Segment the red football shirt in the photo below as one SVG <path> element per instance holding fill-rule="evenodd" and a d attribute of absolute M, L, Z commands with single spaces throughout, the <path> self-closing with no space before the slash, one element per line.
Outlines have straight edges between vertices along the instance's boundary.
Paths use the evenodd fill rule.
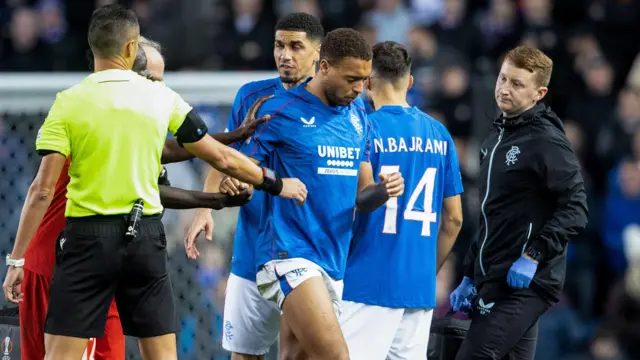
<path fill-rule="evenodd" d="M 66 222 L 65 214 L 67 187 L 70 181 L 68 172 L 70 163 L 70 159 L 68 158 L 63 168 L 55 187 L 55 191 L 53 199 L 45 214 L 42 222 L 29 245 L 25 255 L 25 263 L 24 268 L 43 276 L 52 277 L 55 264 L 56 242 L 59 236 L 64 229 Z"/>

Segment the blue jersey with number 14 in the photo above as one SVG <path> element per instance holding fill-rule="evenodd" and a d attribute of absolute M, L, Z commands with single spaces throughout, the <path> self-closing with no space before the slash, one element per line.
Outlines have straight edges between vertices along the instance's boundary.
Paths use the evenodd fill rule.
<path fill-rule="evenodd" d="M 343 299 L 371 305 L 396 308 L 435 308 L 437 236 L 443 199 L 463 192 L 456 150 L 451 136 L 442 124 L 416 108 L 406 108 L 398 106 L 384 106 L 369 116 L 371 131 L 371 163 L 374 174 L 400 172 L 405 180 L 405 191 L 401 197 L 390 199 L 384 206 L 369 214 L 358 213 L 354 227 L 354 235 L 344 280 L 345 285 Z"/>
<path fill-rule="evenodd" d="M 262 209 L 265 205 L 265 199 L 268 195 L 260 191 L 253 192 L 252 200 L 240 208 L 234 241 L 233 253 L 231 271 L 235 275 L 244 278 L 248 280 L 255 281 L 256 276 L 255 265 L 255 242 L 258 237 Z M 227 127 L 224 131 L 234 131 L 241 125 L 246 115 L 251 107 L 260 97 L 274 94 L 278 90 L 284 90 L 283 84 L 279 78 L 273 78 L 264 80 L 251 82 L 244 85 L 239 90 L 233 103 Z M 236 148 L 240 148 L 243 143 L 238 143 L 231 145 Z"/>

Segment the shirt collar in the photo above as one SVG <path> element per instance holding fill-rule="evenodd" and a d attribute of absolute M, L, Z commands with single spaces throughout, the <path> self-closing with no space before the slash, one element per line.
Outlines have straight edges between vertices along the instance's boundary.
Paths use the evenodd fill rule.
<path fill-rule="evenodd" d="M 140 76 L 134 72 L 130 70 L 112 69 L 108 69 L 110 70 L 105 70 L 97 72 L 90 74 L 87 78 L 97 83 L 111 81 L 129 81 L 136 76 Z"/>
<path fill-rule="evenodd" d="M 313 77 L 308 77 L 305 81 L 295 88 L 290 90 L 295 95 L 310 103 L 316 104 L 321 107 L 324 108 L 333 113 L 340 114 L 344 113 L 350 106 L 329 106 L 323 102 L 320 98 L 310 92 L 305 87 L 312 78 Z"/>

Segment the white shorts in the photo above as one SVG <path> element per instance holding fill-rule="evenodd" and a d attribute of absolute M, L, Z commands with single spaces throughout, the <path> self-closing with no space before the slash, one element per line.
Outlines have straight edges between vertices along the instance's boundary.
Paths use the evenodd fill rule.
<path fill-rule="evenodd" d="M 348 346 L 351 360 L 426 360 L 429 335 L 433 313 L 433 309 L 414 309 L 390 308 L 363 304 L 347 301 L 343 302 L 343 311 L 339 319 L 342 331 Z"/>
<path fill-rule="evenodd" d="M 227 284 L 223 320 L 223 334 L 222 345 L 225 350 L 241 354 L 254 355 L 264 355 L 278 338 L 280 327 L 280 311 L 275 304 L 264 299 L 260 294 L 255 282 L 230 274 Z"/>
<path fill-rule="evenodd" d="M 302 258 L 292 258 L 292 259 L 268 261 L 257 274 L 257 285 L 260 292 L 264 298 L 276 304 L 281 309 L 285 298 L 291 291 L 308 279 L 314 277 L 321 277 L 331 297 L 336 315 L 339 315 L 342 307 L 341 302 L 343 291 L 343 280 L 333 280 L 318 264 Z"/>

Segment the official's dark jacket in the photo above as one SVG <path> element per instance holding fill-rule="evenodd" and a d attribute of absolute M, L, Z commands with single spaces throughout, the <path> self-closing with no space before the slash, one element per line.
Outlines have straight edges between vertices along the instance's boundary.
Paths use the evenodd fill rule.
<path fill-rule="evenodd" d="M 481 212 L 479 237 L 471 246 L 465 260 L 466 267 L 465 275 L 473 279 L 478 290 L 488 282 L 506 282 L 508 272 L 513 262 L 532 248 L 540 252 L 539 265 L 531 287 L 553 303 L 558 300 L 564 283 L 566 268 L 567 245 L 570 239 L 587 226 L 588 216 L 585 191 L 579 163 L 564 132 L 562 122 L 547 105 L 540 103 L 517 117 L 509 118 L 499 117 L 494 123 L 494 128 L 482 144 L 479 176 L 481 203 Z"/>

